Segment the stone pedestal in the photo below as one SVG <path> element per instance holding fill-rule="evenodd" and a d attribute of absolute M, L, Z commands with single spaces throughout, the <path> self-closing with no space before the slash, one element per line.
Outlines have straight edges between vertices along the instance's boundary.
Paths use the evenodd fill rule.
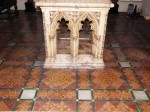
<path fill-rule="evenodd" d="M 46 55 L 46 59 L 44 65 L 45 68 L 76 68 L 74 69 L 80 68 L 89 69 L 102 68 L 104 67 L 103 56 L 103 51 L 105 38 L 107 19 L 108 12 L 110 8 L 110 7 L 114 7 L 110 0 L 40 0 L 35 4 L 41 8 L 43 15 L 44 33 L 45 41 Z M 91 21 L 92 21 L 91 25 L 92 35 L 92 54 L 88 54 L 82 55 L 78 54 L 79 44 L 79 31 L 82 27 L 81 21 L 85 20 L 87 18 Z M 68 27 L 70 31 L 70 46 L 71 44 L 70 50 L 71 54 L 57 54 L 57 33 L 56 31 L 59 27 L 59 23 L 58 21 L 62 19 L 63 18 L 68 21 L 69 21 L 68 26 Z"/>

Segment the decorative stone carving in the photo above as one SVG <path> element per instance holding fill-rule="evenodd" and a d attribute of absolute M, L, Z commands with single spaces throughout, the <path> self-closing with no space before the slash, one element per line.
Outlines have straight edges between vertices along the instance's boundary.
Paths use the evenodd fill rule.
<path fill-rule="evenodd" d="M 112 8 L 114 4 L 111 4 L 110 0 L 55 0 L 38 0 L 40 1 L 36 3 L 36 5 L 41 7 L 43 15 L 44 33 L 45 39 L 46 55 L 46 59 L 44 65 L 44 67 L 49 68 L 86 68 L 84 69 L 91 68 L 89 69 L 96 68 L 102 68 L 104 67 L 103 58 L 103 51 L 105 38 L 107 19 L 108 12 L 111 6 Z M 81 30 L 82 26 L 81 21 L 85 20 L 87 18 L 91 21 L 92 21 L 91 25 L 92 35 L 92 54 L 90 55 L 80 55 L 78 54 L 79 44 L 79 31 Z M 57 32 L 56 32 L 59 27 L 59 25 L 58 21 L 62 19 L 63 18 L 68 21 L 70 22 L 67 24 L 70 31 L 70 36 L 71 54 L 57 54 Z"/>

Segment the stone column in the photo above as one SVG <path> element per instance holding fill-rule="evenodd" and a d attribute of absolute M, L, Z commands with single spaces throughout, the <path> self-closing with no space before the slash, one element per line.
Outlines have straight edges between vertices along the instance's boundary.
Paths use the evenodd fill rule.
<path fill-rule="evenodd" d="M 103 57 L 104 44 L 105 40 L 106 28 L 107 23 L 108 9 L 103 9 L 102 11 L 101 9 L 99 20 L 99 25 L 97 31 L 98 29 L 98 34 L 96 44 L 97 48 L 95 52 L 97 52 L 95 54 L 95 58 L 98 59 L 102 58 L 100 59 L 104 58 Z"/>
<path fill-rule="evenodd" d="M 43 20 L 44 34 L 45 43 L 46 55 L 46 59 L 45 63 L 49 62 L 53 62 L 55 58 L 56 52 L 57 51 L 56 48 L 56 31 L 53 27 L 52 23 L 53 19 L 51 14 L 48 8 L 43 8 L 42 6 L 41 10 L 42 9 L 43 16 Z"/>

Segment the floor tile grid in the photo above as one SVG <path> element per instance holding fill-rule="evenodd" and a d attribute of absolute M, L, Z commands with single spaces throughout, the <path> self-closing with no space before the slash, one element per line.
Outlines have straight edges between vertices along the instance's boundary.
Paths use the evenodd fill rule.
<path fill-rule="evenodd" d="M 33 109 L 37 96 L 40 85 L 42 78 L 44 74 L 44 68 L 42 66 L 42 73 L 40 77 L 40 79 L 38 83 L 37 89 L 38 89 L 35 94 L 34 101 L 32 103 L 31 109 L 29 110 L 33 110 Z"/>
<path fill-rule="evenodd" d="M 135 97 L 130 86 L 126 77 L 124 74 L 121 66 L 119 62 L 120 68 L 125 79 L 128 86 L 129 90 L 132 95 L 132 96 L 135 101 Z M 138 103 L 134 101 L 136 104 L 136 108 L 137 106 L 138 111 L 140 111 Z M 113 52 L 117 60 L 119 61 L 113 48 L 112 47 L 113 51 Z M 128 59 L 124 52 L 123 52 L 127 60 L 128 60 Z M 117 41 L 117 42 L 119 41 L 115 38 Z M 129 64 L 131 65 L 130 62 Z M 121 49 L 121 46 L 120 47 Z M 131 101 L 130 100 L 130 102 L 131 102 Z"/>
<path fill-rule="evenodd" d="M 92 108 L 93 112 L 95 112 L 95 106 L 94 101 L 95 103 L 94 99 L 94 95 L 93 91 L 92 84 L 91 72 L 92 71 L 88 70 L 88 74 L 90 86 L 92 98 Z"/>
<path fill-rule="evenodd" d="M 22 96 L 23 90 L 31 90 L 29 89 L 34 90 L 36 90 L 36 92 L 33 100 L 31 105 L 30 110 L 32 110 L 34 103 L 36 99 L 37 92 L 38 88 L 26 88 L 28 89 L 22 88 L 22 90 L 19 96 L 19 98 L 18 98 L 14 107 L 13 110 L 16 110 L 16 108 L 19 102 L 20 101 L 23 99 L 20 100 L 21 96 Z M 30 78 L 31 72 L 34 67 L 33 68 L 34 63 L 32 63 L 32 66 L 30 70 L 28 75 L 27 76 L 26 80 L 23 87 L 25 87 L 27 83 L 29 78 Z M 36 59 L 37 57 L 39 52 L 42 47 L 42 44 L 38 50 L 37 54 L 36 55 Z M 40 78 L 41 78 L 39 81 L 39 82 L 38 86 L 40 84 L 40 80 L 42 80 L 42 79 L 42 73 Z M 24 98 L 24 100 L 25 100 L 25 99 Z"/>
<path fill-rule="evenodd" d="M 140 106 L 139 106 L 138 101 L 135 98 L 134 94 L 133 93 L 129 83 L 128 83 L 128 80 L 126 79 L 127 83 L 128 83 L 128 86 L 130 89 L 132 96 L 134 98 L 134 101 L 139 112 L 143 111 L 141 110 Z M 143 85 L 141 82 L 137 74 L 136 73 L 134 69 L 134 68 L 130 62 L 129 63 L 131 65 L 131 68 L 133 70 L 134 74 L 145 92 L 145 89 Z M 127 60 L 129 60 L 129 59 L 124 51 L 124 50 L 122 50 Z M 146 94 L 150 100 L 150 97 L 148 96 L 147 91 Z M 123 74 L 124 74 L 123 69 L 122 72 L 123 72 Z M 141 101 L 141 102 L 145 102 L 145 101 Z M 125 78 L 127 77 L 124 75 Z M 120 48 L 122 48 L 121 46 Z M 116 39 L 118 41 L 118 40 Z M 147 102 L 147 101 L 146 102 Z"/>

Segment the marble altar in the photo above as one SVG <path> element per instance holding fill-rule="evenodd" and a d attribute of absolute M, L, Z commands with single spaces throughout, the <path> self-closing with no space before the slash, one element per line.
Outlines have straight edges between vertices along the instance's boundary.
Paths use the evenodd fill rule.
<path fill-rule="evenodd" d="M 108 12 L 110 8 L 114 6 L 111 2 L 111 0 L 40 0 L 35 4 L 41 8 L 43 16 L 44 34 L 45 41 L 46 57 L 44 64 L 45 69 L 46 68 L 64 68 L 79 69 L 77 68 L 84 69 L 97 69 L 102 68 L 104 67 L 103 56 L 104 43 L 105 39 L 107 20 Z M 85 20 L 87 18 L 91 21 L 92 21 L 91 25 L 92 35 L 92 53 L 90 54 L 80 54 L 78 53 L 79 49 L 79 32 L 82 27 L 81 21 Z M 58 21 L 62 19 L 63 18 L 68 21 L 70 22 L 67 24 L 70 31 L 70 54 L 58 54 L 57 51 L 57 41 L 58 43 L 57 34 L 57 29 L 59 29 L 59 23 Z"/>

